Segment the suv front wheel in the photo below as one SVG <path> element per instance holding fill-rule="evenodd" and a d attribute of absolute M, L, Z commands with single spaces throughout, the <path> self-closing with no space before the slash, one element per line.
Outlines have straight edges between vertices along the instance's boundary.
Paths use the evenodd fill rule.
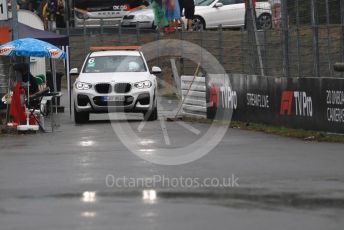
<path fill-rule="evenodd" d="M 150 110 L 143 112 L 144 120 L 147 121 L 154 121 L 158 119 L 158 113 L 156 105 L 152 110 Z"/>
<path fill-rule="evenodd" d="M 85 123 L 89 121 L 89 112 L 78 112 L 75 107 L 74 105 L 74 116 L 75 122 L 76 124 L 80 124 Z"/>

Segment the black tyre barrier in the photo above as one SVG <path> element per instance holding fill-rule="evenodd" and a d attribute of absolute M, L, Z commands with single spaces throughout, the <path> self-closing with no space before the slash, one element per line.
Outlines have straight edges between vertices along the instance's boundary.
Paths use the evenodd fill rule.
<path fill-rule="evenodd" d="M 216 113 L 222 113 L 225 109 L 233 110 L 233 120 L 252 122 L 257 122 L 294 128 L 332 132 L 339 133 L 344 133 L 344 79 L 334 78 L 287 78 L 267 77 L 233 74 L 228 76 L 230 84 L 228 86 L 216 86 L 212 85 L 211 75 L 208 77 L 207 86 L 207 117 L 211 119 L 215 118 Z M 231 106 L 224 106 L 224 97 L 229 98 Z M 227 93 L 222 92 L 227 87 Z"/>

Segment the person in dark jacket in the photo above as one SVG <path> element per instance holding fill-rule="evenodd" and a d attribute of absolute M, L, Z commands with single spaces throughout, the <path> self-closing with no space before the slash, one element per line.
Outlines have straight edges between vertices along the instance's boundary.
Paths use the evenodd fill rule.
<path fill-rule="evenodd" d="M 181 12 L 181 16 L 183 11 L 184 11 L 184 15 L 187 20 L 187 31 L 192 31 L 192 24 L 194 17 L 195 11 L 195 7 L 194 0 L 179 0 Z"/>
<path fill-rule="evenodd" d="M 18 63 L 14 65 L 14 70 L 19 72 L 21 76 L 21 79 L 17 79 L 20 81 L 20 80 L 24 83 L 30 82 L 29 83 L 29 93 L 30 95 L 39 92 L 39 88 L 37 83 L 35 79 L 29 70 L 29 65 L 26 63 Z"/>
<path fill-rule="evenodd" d="M 29 94 L 31 95 L 36 93 L 39 92 L 39 88 L 37 83 L 35 79 L 32 74 L 27 70 L 29 69 L 26 69 L 24 73 L 23 71 L 23 82 L 29 82 Z"/>

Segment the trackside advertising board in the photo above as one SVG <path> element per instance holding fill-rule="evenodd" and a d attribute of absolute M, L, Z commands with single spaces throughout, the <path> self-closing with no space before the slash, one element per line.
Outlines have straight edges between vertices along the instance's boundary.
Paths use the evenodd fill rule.
<path fill-rule="evenodd" d="M 232 119 L 235 120 L 257 122 L 284 126 L 286 127 L 326 131 L 331 132 L 344 133 L 344 79 L 334 78 L 284 78 L 253 76 L 232 74 L 227 76 L 229 80 L 230 89 L 229 93 L 230 107 L 222 103 L 218 103 L 218 98 L 223 98 L 220 90 L 221 86 L 212 84 L 214 81 L 211 75 L 208 76 L 207 85 L 207 117 L 211 119 L 216 118 L 216 113 L 222 113 L 229 108 L 233 113 Z"/>
<path fill-rule="evenodd" d="M 7 20 L 8 20 L 8 13 L 7 4 L 7 0 L 0 0 L 0 21 Z"/>

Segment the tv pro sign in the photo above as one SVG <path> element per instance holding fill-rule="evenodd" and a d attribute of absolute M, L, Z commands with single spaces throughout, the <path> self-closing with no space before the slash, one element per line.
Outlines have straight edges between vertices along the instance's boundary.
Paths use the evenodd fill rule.
<path fill-rule="evenodd" d="M 209 74 L 206 79 L 207 79 L 207 117 L 211 119 L 222 120 L 231 120 L 232 112 L 237 109 L 238 100 L 237 93 L 232 87 L 230 83 L 229 76 L 226 74 Z"/>
<path fill-rule="evenodd" d="M 313 117 L 313 106 L 312 97 L 307 95 L 307 93 L 302 91 L 283 91 L 282 94 L 280 106 L 280 115 L 296 116 L 307 117 Z"/>

